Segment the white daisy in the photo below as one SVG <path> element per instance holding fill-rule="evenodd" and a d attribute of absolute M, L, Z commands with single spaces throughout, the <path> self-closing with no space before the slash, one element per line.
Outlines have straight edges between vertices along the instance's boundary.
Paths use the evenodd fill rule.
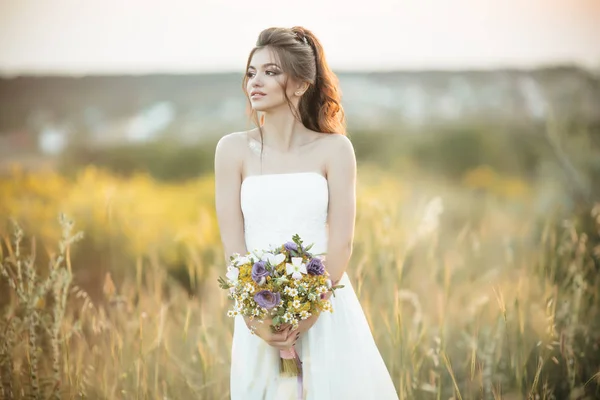
<path fill-rule="evenodd" d="M 302 275 L 307 273 L 306 264 L 302 262 L 302 257 L 292 257 L 291 259 L 292 263 L 286 263 L 286 272 L 289 276 L 291 274 L 293 279 L 298 280 L 302 278 Z"/>
<path fill-rule="evenodd" d="M 248 264 L 253 262 L 253 260 L 251 257 L 245 256 L 239 256 L 235 258 L 234 257 L 233 264 L 237 266 Z"/>
<path fill-rule="evenodd" d="M 323 286 L 320 286 L 316 288 L 317 293 L 320 294 L 326 293 L 328 291 L 327 287 Z"/>
<path fill-rule="evenodd" d="M 275 254 L 268 252 L 266 252 L 262 254 L 261 260 L 264 261 L 268 262 L 271 266 L 276 267 L 282 263 L 285 259 L 287 257 L 283 254 L 279 254 L 275 255 Z"/>
<path fill-rule="evenodd" d="M 239 275 L 239 269 L 231 266 L 227 268 L 226 278 L 227 277 L 232 283 L 236 283 L 238 279 Z"/>
<path fill-rule="evenodd" d="M 252 251 L 252 255 L 256 257 L 257 260 L 261 260 L 263 255 L 266 252 L 263 250 L 259 249 L 255 249 Z"/>
<path fill-rule="evenodd" d="M 310 314 L 309 312 L 304 310 L 305 311 L 300 312 L 300 316 L 302 320 L 305 320 L 311 316 L 311 312 Z"/>
<path fill-rule="evenodd" d="M 290 322 L 293 318 L 291 314 L 290 313 L 286 313 L 282 316 L 282 320 L 287 323 L 288 322 Z"/>

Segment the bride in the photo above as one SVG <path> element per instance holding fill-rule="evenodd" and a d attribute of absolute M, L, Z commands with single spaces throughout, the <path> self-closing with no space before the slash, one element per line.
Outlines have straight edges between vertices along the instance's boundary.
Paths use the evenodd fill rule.
<path fill-rule="evenodd" d="M 325 253 L 325 264 L 331 280 L 345 286 L 330 298 L 333 310 L 301 321 L 297 329 L 287 328 L 272 334 L 268 322 L 261 324 L 236 316 L 232 348 L 230 385 L 231 399 L 263 399 L 274 400 L 303 398 L 312 400 L 357 399 L 398 399 L 397 394 L 390 376 L 373 339 L 370 328 L 346 271 L 352 251 L 355 217 L 356 160 L 352 144 L 345 135 L 345 121 L 337 78 L 327 64 L 322 46 L 312 32 L 301 27 L 287 28 L 270 28 L 262 31 L 248 59 L 244 87 L 257 129 L 232 133 L 221 138 L 215 151 L 216 209 L 226 261 L 234 253 L 244 254 L 255 249 L 265 249 L 288 242 L 297 233 L 307 245 L 313 243 L 312 253 Z M 279 349 L 296 348 L 302 362 L 303 380 L 279 376 Z"/>

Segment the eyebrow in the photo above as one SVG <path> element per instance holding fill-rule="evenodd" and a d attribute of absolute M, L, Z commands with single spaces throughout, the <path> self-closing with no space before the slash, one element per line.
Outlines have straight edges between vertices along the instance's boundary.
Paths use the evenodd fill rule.
<path fill-rule="evenodd" d="M 270 67 L 275 67 L 279 69 L 281 69 L 282 68 L 278 65 L 274 63 L 267 63 L 262 65 L 263 68 Z M 251 65 L 247 68 L 250 69 L 257 69 L 253 66 Z"/>

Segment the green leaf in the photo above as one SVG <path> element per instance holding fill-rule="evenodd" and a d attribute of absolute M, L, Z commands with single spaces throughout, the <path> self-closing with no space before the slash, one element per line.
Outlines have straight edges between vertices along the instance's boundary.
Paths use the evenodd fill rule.
<path fill-rule="evenodd" d="M 295 234 L 292 238 L 295 244 L 296 243 L 300 249 L 301 247 L 302 249 L 302 243 L 303 243 L 299 235 L 297 234 Z"/>
<path fill-rule="evenodd" d="M 228 281 L 221 277 L 220 278 L 219 276 L 218 281 L 220 288 L 224 289 L 228 289 L 232 287 L 233 287 Z"/>
<path fill-rule="evenodd" d="M 278 284 L 279 285 L 283 284 L 287 282 L 289 282 L 289 281 L 286 276 L 282 276 L 280 277 L 275 279 L 275 280 Z"/>
<path fill-rule="evenodd" d="M 336 285 L 331 288 L 331 290 L 333 297 L 336 297 L 335 289 L 336 290 L 344 287 L 344 285 Z"/>

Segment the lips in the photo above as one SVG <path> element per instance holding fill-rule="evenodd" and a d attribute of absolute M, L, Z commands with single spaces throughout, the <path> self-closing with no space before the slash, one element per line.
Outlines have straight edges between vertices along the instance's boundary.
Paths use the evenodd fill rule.
<path fill-rule="evenodd" d="M 260 98 L 266 95 L 265 93 L 257 90 L 254 90 L 250 93 L 250 97 L 253 98 Z"/>

